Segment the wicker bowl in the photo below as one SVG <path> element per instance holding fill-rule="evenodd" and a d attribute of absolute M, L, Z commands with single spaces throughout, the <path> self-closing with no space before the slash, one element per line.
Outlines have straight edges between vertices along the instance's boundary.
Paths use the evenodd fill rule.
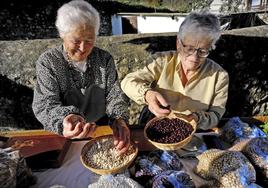
<path fill-rule="evenodd" d="M 181 119 L 183 118 L 175 117 L 187 123 L 194 128 L 191 134 L 183 140 L 179 141 L 180 142 L 170 143 L 164 143 L 156 142 L 152 140 L 148 137 L 147 132 L 148 128 L 152 126 L 156 121 L 161 121 L 161 119 L 168 118 L 170 117 L 155 117 L 147 123 L 144 129 L 144 131 L 145 139 L 146 139 L 153 145 L 157 148 L 163 150 L 177 150 L 183 147 L 190 142 L 196 130 L 196 124 L 194 120 L 190 121 L 185 120 L 187 119 Z"/>
<path fill-rule="evenodd" d="M 129 154 L 129 158 L 128 161 L 123 164 L 121 164 L 116 167 L 110 169 L 98 168 L 93 166 L 87 158 L 87 155 L 89 151 L 95 144 L 99 144 L 99 143 L 113 138 L 113 136 L 111 135 L 105 135 L 107 136 L 103 136 L 97 137 L 91 140 L 85 144 L 81 151 L 80 159 L 82 163 L 86 168 L 95 173 L 98 174 L 102 175 L 107 174 L 115 174 L 123 171 L 127 168 L 128 168 L 131 163 L 133 162 L 136 157 L 138 153 L 138 148 L 136 147 L 131 143 L 131 150 L 127 151 L 127 154 L 124 154 L 123 157 L 128 154 Z M 97 147 L 96 153 L 99 152 L 100 148 Z"/>

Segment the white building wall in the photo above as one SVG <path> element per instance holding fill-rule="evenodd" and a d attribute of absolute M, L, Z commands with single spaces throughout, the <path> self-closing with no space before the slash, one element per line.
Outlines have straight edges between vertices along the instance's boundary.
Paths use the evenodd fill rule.
<path fill-rule="evenodd" d="M 252 0 L 252 6 L 260 5 L 261 1 L 262 0 Z"/>
<path fill-rule="evenodd" d="M 138 16 L 137 19 L 137 25 L 138 33 L 155 33 L 174 32 L 178 32 L 180 26 L 184 19 L 184 17 L 176 17 L 173 19 L 170 17 L 151 16 Z"/>

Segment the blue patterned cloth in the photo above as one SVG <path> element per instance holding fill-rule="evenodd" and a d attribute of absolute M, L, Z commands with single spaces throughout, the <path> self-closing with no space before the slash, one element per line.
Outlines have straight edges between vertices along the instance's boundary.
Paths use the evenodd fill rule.
<path fill-rule="evenodd" d="M 241 121 L 239 117 L 232 117 L 221 129 L 221 138 L 225 141 L 231 144 L 236 143 L 242 140 L 251 138 L 262 137 L 266 137 L 266 134 L 260 129 L 254 125 L 249 126 L 247 123 Z"/>
<path fill-rule="evenodd" d="M 245 155 L 250 161 L 253 165 L 258 173 L 256 174 L 260 176 L 259 179 L 260 180 L 266 184 L 268 185 L 268 138 L 258 137 L 260 138 L 255 138 L 251 139 L 243 150 L 244 151 L 242 151 Z"/>
<path fill-rule="evenodd" d="M 147 156 L 140 157 L 137 161 L 137 165 L 139 169 L 136 173 L 135 175 L 136 177 L 145 176 L 153 176 L 167 170 L 178 170 L 178 171 L 182 169 L 182 165 L 177 154 L 174 152 L 170 152 L 158 150 L 157 150 L 148 154 L 148 158 Z"/>
<path fill-rule="evenodd" d="M 143 177 L 147 178 L 147 182 L 148 182 L 147 186 L 150 187 L 159 188 L 166 187 L 166 186 L 179 188 L 180 187 L 186 187 L 188 188 L 195 187 L 193 182 L 188 174 L 182 171 L 183 166 L 180 160 L 178 155 L 174 152 L 170 151 L 165 151 L 157 150 L 148 154 L 148 156 L 143 156 L 137 159 L 136 164 L 137 170 L 134 176 L 138 178 Z"/>
<path fill-rule="evenodd" d="M 194 188 L 195 186 L 192 180 L 188 174 L 183 171 L 178 171 L 168 170 L 170 171 L 165 171 L 157 175 L 153 178 L 152 188 L 164 188 L 168 187 L 181 188 Z"/>

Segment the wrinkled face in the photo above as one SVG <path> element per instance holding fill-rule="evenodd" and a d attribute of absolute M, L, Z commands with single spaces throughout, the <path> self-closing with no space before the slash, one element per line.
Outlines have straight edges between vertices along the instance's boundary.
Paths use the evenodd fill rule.
<path fill-rule="evenodd" d="M 204 37 L 200 37 L 190 36 L 186 35 L 183 40 L 177 39 L 177 50 L 181 59 L 182 67 L 188 71 L 193 71 L 197 70 L 200 66 L 200 65 L 204 63 L 206 58 L 207 57 L 212 46 L 212 41 L 208 38 Z"/>
<path fill-rule="evenodd" d="M 66 34 L 65 33 L 62 37 L 65 49 L 70 59 L 74 61 L 83 61 L 87 59 L 87 58 L 90 54 L 94 46 L 96 37 L 94 28 L 90 27 L 86 27 L 82 25 Z"/>

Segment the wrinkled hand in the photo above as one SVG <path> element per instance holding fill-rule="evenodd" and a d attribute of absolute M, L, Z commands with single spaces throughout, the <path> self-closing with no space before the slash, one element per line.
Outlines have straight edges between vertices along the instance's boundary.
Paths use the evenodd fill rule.
<path fill-rule="evenodd" d="M 88 138 L 90 134 L 91 134 L 94 132 L 96 128 L 96 124 L 93 122 L 91 123 L 87 123 L 83 117 L 79 115 L 75 114 L 70 114 L 64 118 L 63 123 L 63 136 L 69 138 L 76 138 L 80 139 L 83 138 Z"/>
<path fill-rule="evenodd" d="M 113 131 L 113 134 L 114 144 L 120 155 L 126 152 L 130 145 L 130 133 L 129 129 L 127 125 L 123 119 L 119 118 L 114 121 L 111 127 Z"/>
<path fill-rule="evenodd" d="M 172 112 L 168 109 L 163 108 L 168 106 L 168 104 L 161 94 L 159 92 L 151 90 L 148 90 L 145 95 L 145 100 L 147 101 L 149 110 L 156 116 L 159 117 L 166 116 Z M 161 106 L 162 106 L 164 107 L 161 108 Z"/>

